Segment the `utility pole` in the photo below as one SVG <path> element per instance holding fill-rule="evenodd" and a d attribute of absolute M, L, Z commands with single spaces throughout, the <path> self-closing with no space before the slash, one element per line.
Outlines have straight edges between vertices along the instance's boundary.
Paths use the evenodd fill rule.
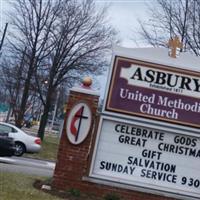
<path fill-rule="evenodd" d="M 0 53 L 1 51 L 5 37 L 8 25 L 8 23 L 6 23 L 3 34 L 0 45 Z"/>
<path fill-rule="evenodd" d="M 6 23 L 3 34 L 0 45 L 0 58 L 1 56 L 1 51 L 5 37 L 8 25 L 8 23 Z M 8 113 L 6 117 L 6 121 L 8 121 L 8 118 L 7 120 L 8 115 L 10 115 L 11 110 L 9 106 L 9 110 Z"/>

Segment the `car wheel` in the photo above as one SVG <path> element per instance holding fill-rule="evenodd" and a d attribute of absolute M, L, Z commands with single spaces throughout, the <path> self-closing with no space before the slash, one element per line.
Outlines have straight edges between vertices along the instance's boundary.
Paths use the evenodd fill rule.
<path fill-rule="evenodd" d="M 16 142 L 15 145 L 16 150 L 15 151 L 14 155 L 17 156 L 22 156 L 23 155 L 25 151 L 25 147 L 24 144 L 20 143 L 21 142 Z"/>

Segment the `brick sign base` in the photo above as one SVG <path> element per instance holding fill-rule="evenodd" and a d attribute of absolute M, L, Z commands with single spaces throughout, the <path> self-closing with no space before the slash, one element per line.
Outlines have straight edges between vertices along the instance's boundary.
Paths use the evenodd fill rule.
<path fill-rule="evenodd" d="M 54 173 L 52 187 L 59 190 L 67 191 L 71 189 L 75 189 L 79 190 L 84 193 L 91 194 L 99 197 L 103 197 L 107 194 L 115 194 L 125 200 L 171 200 L 175 198 L 163 197 L 147 193 L 139 192 L 132 190 L 127 189 L 123 189 L 118 187 L 108 186 L 114 184 L 111 182 L 106 184 L 100 183 L 101 181 L 96 180 L 89 178 L 89 172 L 92 154 L 93 154 L 94 143 L 97 130 L 98 122 L 97 110 L 99 98 L 99 96 L 90 92 L 88 94 L 85 92 L 79 92 L 71 90 L 70 95 L 68 100 L 67 109 L 64 125 L 61 137 L 60 142 L 57 159 L 56 167 Z M 77 101 L 83 101 L 89 104 L 91 108 L 93 115 L 93 126 L 90 131 L 85 141 L 78 145 L 74 145 L 70 143 L 67 137 L 66 130 L 66 123 L 69 112 L 73 106 Z"/>

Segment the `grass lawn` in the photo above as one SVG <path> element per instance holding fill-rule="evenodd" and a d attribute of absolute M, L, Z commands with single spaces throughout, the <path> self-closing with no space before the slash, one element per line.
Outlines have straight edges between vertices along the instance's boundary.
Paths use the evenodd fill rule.
<path fill-rule="evenodd" d="M 34 184 L 36 179 L 41 181 L 43 182 L 48 181 L 46 178 L 34 176 L 15 173 L 3 172 L 5 173 L 0 173 L 0 200 L 104 200 L 106 199 L 98 198 L 95 196 L 87 195 L 82 193 L 77 190 L 73 189 L 64 192 L 54 191 L 49 191 L 49 193 L 40 190 L 35 188 L 33 185 Z M 110 198 L 114 200 L 116 199 L 114 198 Z"/>
<path fill-rule="evenodd" d="M 3 200 L 61 200 L 61 198 L 56 197 L 36 189 L 33 186 L 33 184 L 36 178 L 43 180 L 41 179 L 43 178 L 39 177 L 31 176 L 27 175 L 12 173 L 0 173 L 0 199 Z"/>
<path fill-rule="evenodd" d="M 42 143 L 42 148 L 40 152 L 38 153 L 32 154 L 26 153 L 24 156 L 26 157 L 42 159 L 53 161 L 56 161 L 57 156 L 57 152 L 59 143 L 59 137 L 52 135 L 45 135 L 45 137 Z"/>

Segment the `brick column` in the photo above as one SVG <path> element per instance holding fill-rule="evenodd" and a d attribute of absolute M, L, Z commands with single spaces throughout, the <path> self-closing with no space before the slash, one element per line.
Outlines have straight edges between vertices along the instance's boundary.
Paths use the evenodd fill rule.
<path fill-rule="evenodd" d="M 68 100 L 66 114 L 62 133 L 57 157 L 57 161 L 54 173 L 52 186 L 57 189 L 66 190 L 72 188 L 80 188 L 82 177 L 86 175 L 89 168 L 88 164 L 88 160 L 90 152 L 91 145 L 93 132 L 96 121 L 96 116 L 99 99 L 98 93 L 89 89 L 83 88 L 72 88 Z M 82 101 L 86 103 L 90 106 L 92 113 L 92 125 L 89 133 L 86 138 L 81 144 L 77 145 L 71 144 L 67 138 L 66 129 L 66 124 L 69 113 L 72 107 L 79 101 Z"/>

